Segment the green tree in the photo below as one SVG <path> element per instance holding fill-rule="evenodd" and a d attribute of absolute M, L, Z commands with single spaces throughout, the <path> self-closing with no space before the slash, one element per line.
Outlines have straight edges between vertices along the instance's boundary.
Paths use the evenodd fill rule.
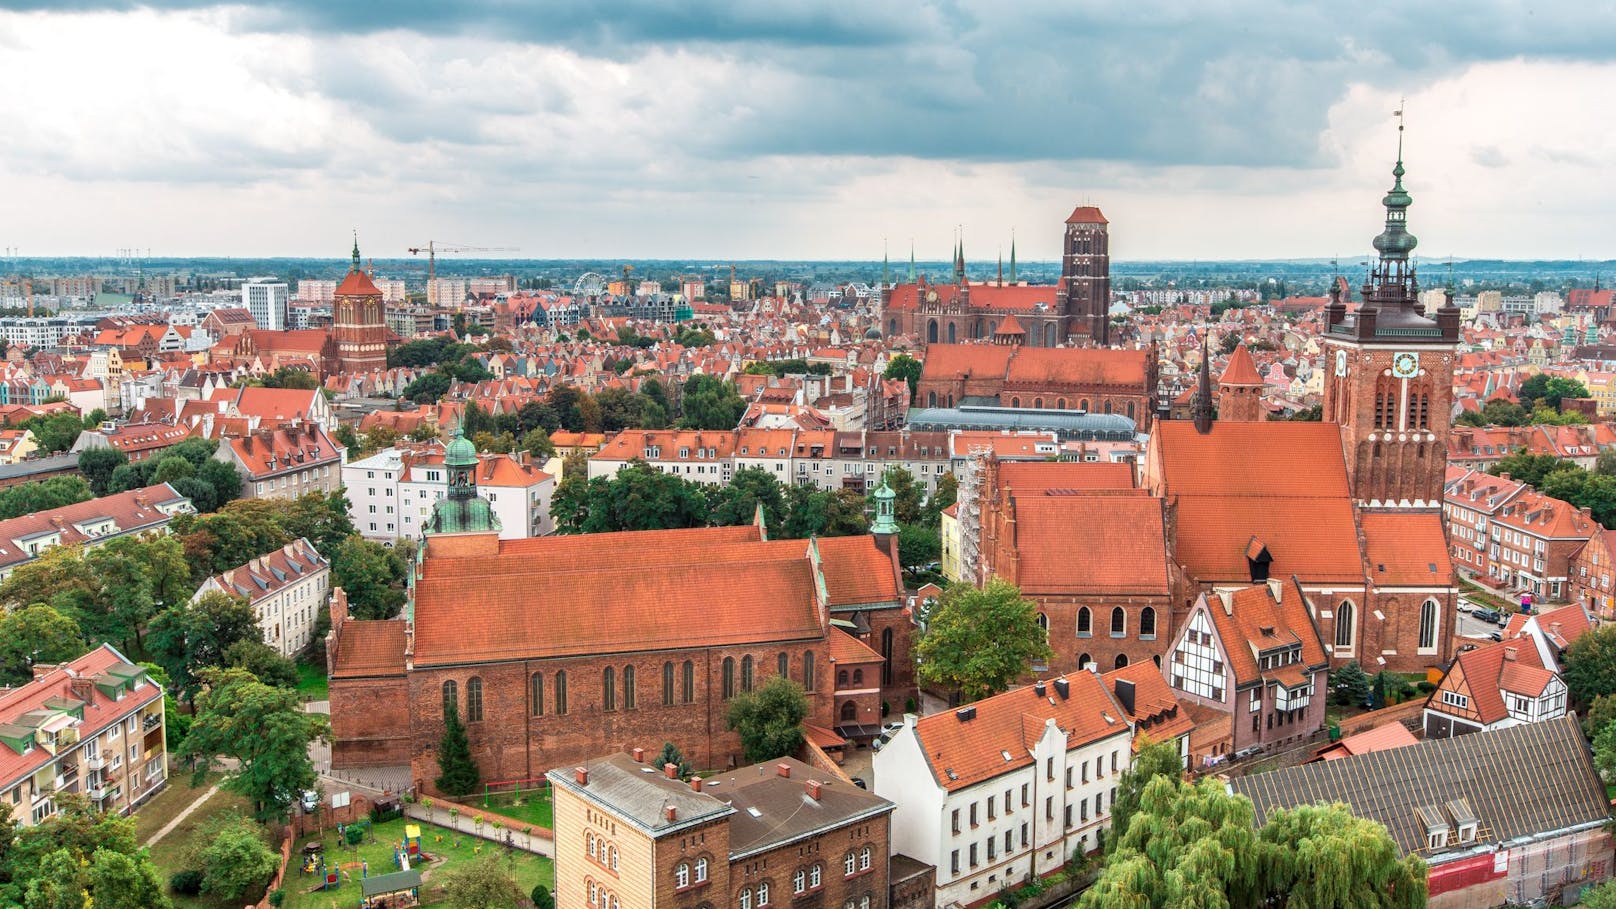
<path fill-rule="evenodd" d="M 351 613 L 358 619 L 389 619 L 398 615 L 406 599 L 402 586 L 408 572 L 403 560 L 394 549 L 352 535 L 343 540 L 334 553 L 331 564 L 333 586 L 340 586 L 347 593 Z"/>
<path fill-rule="evenodd" d="M 1509 474 L 1512 479 L 1540 488 L 1545 477 L 1552 472 L 1576 467 L 1575 465 L 1550 455 L 1531 455 L 1523 448 L 1515 453 L 1502 458 L 1489 469 L 1489 473 L 1496 475 Z"/>
<path fill-rule="evenodd" d="M 522 904 L 525 895 L 510 873 L 501 868 L 498 855 L 490 855 L 451 867 L 440 873 L 446 894 L 446 904 L 454 909 L 508 909 Z"/>
<path fill-rule="evenodd" d="M 894 495 L 894 516 L 899 523 L 906 524 L 916 523 L 922 520 L 922 507 L 924 496 L 924 489 L 907 469 L 900 467 L 889 467 L 883 475 L 883 480 Z M 869 497 L 868 508 L 874 509 L 873 491 Z"/>
<path fill-rule="evenodd" d="M 237 640 L 227 648 L 224 655 L 224 666 L 245 669 L 261 682 L 272 686 L 284 688 L 295 688 L 298 680 L 297 668 L 293 662 L 260 640 Z"/>
<path fill-rule="evenodd" d="M 449 376 L 441 372 L 434 371 L 421 375 L 405 387 L 400 393 L 400 397 L 419 404 L 434 404 L 449 391 L 451 380 Z"/>
<path fill-rule="evenodd" d="M 1607 783 L 1616 782 L 1616 722 L 1606 723 L 1593 740 L 1593 751 L 1596 767 Z"/>
<path fill-rule="evenodd" d="M 771 472 L 759 465 L 738 469 L 729 485 L 712 488 L 710 522 L 715 526 L 735 526 L 753 523 L 759 504 L 763 508 L 766 526 L 771 534 L 777 534 L 784 521 L 785 497 L 780 484 Z"/>
<path fill-rule="evenodd" d="M 1581 892 L 1579 904 L 1583 909 L 1616 909 L 1616 881 L 1608 881 L 1597 886 L 1585 889 Z"/>
<path fill-rule="evenodd" d="M 264 828 L 250 818 L 233 812 L 214 817 L 204 828 L 199 841 L 202 845 L 192 854 L 190 866 L 203 869 L 201 893 L 236 902 L 261 894 L 278 867 L 278 856 L 267 846 Z"/>
<path fill-rule="evenodd" d="M 1582 723 L 1585 735 L 1591 740 L 1602 730 L 1616 720 L 1616 695 L 1601 695 L 1592 699 Z"/>
<path fill-rule="evenodd" d="M 37 482 L 26 483 L 0 491 L 0 519 L 6 519 L 86 501 L 94 497 L 89 482 L 78 476 L 60 476 Z"/>
<path fill-rule="evenodd" d="M 541 427 L 535 427 L 524 434 L 519 443 L 519 448 L 541 463 L 556 455 L 556 449 L 547 432 Z"/>
<path fill-rule="evenodd" d="M 681 403 L 682 415 L 679 425 L 684 428 L 693 429 L 726 430 L 736 428 L 746 408 L 746 403 L 739 395 L 734 385 L 708 375 L 695 375 L 685 382 Z"/>
<path fill-rule="evenodd" d="M 1175 780 L 1182 779 L 1185 771 L 1184 763 L 1173 740 L 1158 742 L 1151 739 L 1148 734 L 1141 733 L 1135 741 L 1136 751 L 1131 768 L 1122 773 L 1111 802 L 1112 823 L 1107 845 L 1114 848 L 1121 835 L 1125 833 L 1134 814 L 1138 811 L 1144 789 L 1158 776 Z"/>
<path fill-rule="evenodd" d="M 205 669 L 202 676 L 207 688 L 197 697 L 197 716 L 185 743 L 185 755 L 197 762 L 193 785 L 200 785 L 206 772 L 219 766 L 219 758 L 234 759 L 234 767 L 225 766 L 223 786 L 253 803 L 255 818 L 268 822 L 287 817 L 296 794 L 314 787 L 319 778 L 307 753 L 312 742 L 329 734 L 326 717 L 305 712 L 296 691 L 266 685 L 244 669 Z"/>
<path fill-rule="evenodd" d="M 151 476 L 152 484 L 172 483 L 178 480 L 191 478 L 195 472 L 195 466 L 188 460 L 180 456 L 169 455 L 159 460 Z"/>
<path fill-rule="evenodd" d="M 89 867 L 85 869 L 82 890 L 90 894 L 96 909 L 167 909 L 171 904 L 164 892 L 155 866 L 148 856 L 141 854 L 132 855 L 103 848 L 93 853 Z"/>
<path fill-rule="evenodd" d="M 277 368 L 263 379 L 264 387 L 306 390 L 313 390 L 321 387 L 318 378 L 308 371 L 291 367 L 283 366 Z"/>
<path fill-rule="evenodd" d="M 922 523 L 930 527 L 940 527 L 941 513 L 956 503 L 958 492 L 958 481 L 952 473 L 946 473 L 938 479 L 935 491 L 927 501 L 922 517 Z"/>
<path fill-rule="evenodd" d="M 78 624 L 74 619 L 43 603 L 37 603 L 13 612 L 0 612 L 0 686 L 17 686 L 32 679 L 32 666 L 38 663 L 59 663 L 74 659 L 83 654 L 87 648 Z"/>
<path fill-rule="evenodd" d="M 18 424 L 18 428 L 30 430 L 41 449 L 47 452 L 64 452 L 70 449 L 84 428 L 81 416 L 68 410 L 53 414 L 34 416 Z"/>
<path fill-rule="evenodd" d="M 88 448 L 79 454 L 78 468 L 90 485 L 93 495 L 100 496 L 108 494 L 108 482 L 116 469 L 128 463 L 127 457 L 122 450 L 108 446 L 103 448 Z"/>
<path fill-rule="evenodd" d="M 1594 473 L 1601 476 L 1616 476 L 1616 448 L 1603 448 L 1596 459 Z"/>
<path fill-rule="evenodd" d="M 882 376 L 887 379 L 903 379 L 908 384 L 912 401 L 917 393 L 918 381 L 923 371 L 923 364 L 918 360 L 906 354 L 900 353 L 890 359 Z"/>
<path fill-rule="evenodd" d="M 803 741 L 802 723 L 808 715 L 809 705 L 805 692 L 797 683 L 784 676 L 772 676 L 760 687 L 753 691 L 740 693 L 730 701 L 725 718 L 727 728 L 738 733 L 747 763 L 759 763 L 795 753 Z"/>
<path fill-rule="evenodd" d="M 1567 648 L 1563 660 L 1563 677 L 1573 699 L 1580 704 L 1590 704 L 1598 697 L 1616 694 L 1616 625 L 1607 624 L 1584 633 Z"/>
<path fill-rule="evenodd" d="M 899 561 L 903 568 L 911 573 L 917 573 L 925 566 L 938 560 L 941 553 L 941 541 L 938 529 L 917 524 L 900 525 L 898 537 L 899 549 Z"/>
<path fill-rule="evenodd" d="M 536 884 L 531 892 L 530 899 L 535 909 L 555 909 L 555 902 L 554 897 L 550 890 L 542 884 Z"/>
<path fill-rule="evenodd" d="M 169 902 L 158 881 L 157 872 L 148 855 L 136 843 L 133 819 L 95 810 L 81 796 L 63 792 L 55 797 L 59 813 L 33 826 L 19 828 L 10 819 L 10 801 L 0 806 L 0 905 L 28 907 L 68 907 L 82 909 L 90 899 L 98 909 L 168 909 Z"/>
<path fill-rule="evenodd" d="M 197 697 L 207 671 L 225 666 L 227 650 L 238 641 L 261 641 L 262 637 L 255 612 L 245 599 L 210 590 L 194 600 L 169 607 L 152 621 L 148 641 L 152 657 L 169 675 L 173 689 L 183 701 L 200 703 Z"/>
<path fill-rule="evenodd" d="M 1013 682 L 1027 673 L 1034 661 L 1047 660 L 1052 654 L 1045 629 L 1039 626 L 1036 605 L 1022 598 L 1019 589 L 1003 579 L 995 578 L 979 589 L 968 585 L 953 585 L 942 594 L 915 649 L 918 675 L 922 682 L 958 690 L 967 701 L 978 700 L 1007 690 Z"/>
<path fill-rule="evenodd" d="M 1356 661 L 1351 661 L 1331 675 L 1330 681 L 1333 697 L 1336 704 L 1346 706 L 1360 706 L 1366 703 L 1371 693 L 1371 684 L 1369 676 L 1365 673 Z"/>
<path fill-rule="evenodd" d="M 686 758 L 673 742 L 666 741 L 653 767 L 662 768 L 669 764 L 675 765 L 677 774 L 680 779 L 685 779 L 692 775 L 693 771 Z"/>
<path fill-rule="evenodd" d="M 868 532 L 868 519 L 865 513 L 865 497 L 857 491 L 846 489 L 828 491 L 805 485 L 793 485 L 786 490 L 786 517 L 781 537 L 797 539 L 813 536 L 823 537 L 857 535 Z"/>
<path fill-rule="evenodd" d="M 437 757 L 440 773 L 435 782 L 437 789 L 452 797 L 467 795 L 474 791 L 480 780 L 479 769 L 471 753 L 466 730 L 458 715 L 458 706 L 448 702 L 445 706 L 444 726 Z"/>

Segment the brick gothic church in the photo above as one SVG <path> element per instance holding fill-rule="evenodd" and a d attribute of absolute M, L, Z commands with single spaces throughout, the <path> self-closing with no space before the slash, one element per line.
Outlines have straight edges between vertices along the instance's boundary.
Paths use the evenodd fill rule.
<path fill-rule="evenodd" d="M 446 703 L 456 704 L 484 780 L 519 780 L 629 747 L 673 741 L 697 768 L 734 767 L 742 754 L 737 736 L 725 728 L 726 701 L 778 674 L 799 682 L 809 695 L 811 734 L 821 743 L 874 737 L 882 720 L 882 701 L 899 713 L 916 692 L 909 655 L 911 621 L 900 579 L 894 524 L 887 533 L 816 540 L 769 540 L 759 525 L 500 540 L 491 513 L 475 491 L 475 453 L 461 467 L 449 463 L 449 494 L 437 503 L 415 565 L 405 612 L 395 621 L 349 619 L 340 597 L 333 600 L 328 655 L 334 768 L 409 764 L 415 785 L 431 792 Z"/>
<path fill-rule="evenodd" d="M 387 331 L 385 321 L 383 294 L 361 267 L 359 248 L 355 237 L 351 269 L 336 290 L 333 299 L 333 326 L 331 334 L 335 357 L 334 369 L 328 367 L 327 374 L 369 372 L 386 368 Z"/>
<path fill-rule="evenodd" d="M 1432 320 L 1421 313 L 1406 217 L 1410 202 L 1400 155 L 1375 248 L 1379 255 L 1352 314 L 1337 289 L 1326 308 L 1323 423 L 1263 421 L 1258 397 L 1261 381 L 1245 350 L 1237 348 L 1221 383 L 1221 414 L 1212 418 L 1212 384 L 1204 357 L 1194 419 L 1156 422 L 1139 479 L 1105 464 L 1002 464 L 980 459 L 975 507 L 961 505 L 962 557 L 980 579 L 995 573 L 1015 582 L 1040 605 L 1056 656 L 1050 670 L 1064 673 L 1092 660 L 1105 670 L 1143 659 L 1159 660 L 1199 593 L 1240 588 L 1271 579 L 1299 582 L 1332 664 L 1357 660 L 1367 670 L 1417 671 L 1450 659 L 1457 599 L 1441 507 L 1459 315 L 1450 298 Z"/>
<path fill-rule="evenodd" d="M 1017 284 L 1013 248 L 1009 283 L 1001 275 L 998 281 L 971 284 L 966 280 L 963 244 L 956 246 L 953 283 L 932 283 L 911 273 L 909 283 L 896 284 L 884 290 L 882 316 L 888 336 L 910 335 L 925 344 L 962 342 L 975 339 L 991 339 L 999 334 L 1001 323 L 1014 325 L 1029 347 L 1053 347 L 1077 340 L 1102 347 L 1107 345 L 1110 293 L 1108 221 L 1097 207 L 1079 205 L 1066 221 L 1063 242 L 1062 273 L 1056 286 Z"/>

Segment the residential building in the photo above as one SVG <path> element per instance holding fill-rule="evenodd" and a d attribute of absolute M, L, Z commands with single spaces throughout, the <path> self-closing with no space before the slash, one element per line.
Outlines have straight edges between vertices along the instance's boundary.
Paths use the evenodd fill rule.
<path fill-rule="evenodd" d="M 151 532 L 164 533 L 173 515 L 193 512 L 191 502 L 166 482 L 0 521 L 0 581 L 4 581 L 16 568 L 31 561 L 52 547 L 65 544 L 95 546 L 119 537 Z"/>
<path fill-rule="evenodd" d="M 1449 467 L 1444 490 L 1444 508 L 1453 561 L 1457 569 L 1472 577 L 1485 576 L 1495 581 L 1497 576 L 1493 562 L 1502 550 L 1499 543 L 1492 540 L 1492 524 L 1505 505 L 1526 491 L 1528 487 L 1505 476 L 1495 476 L 1476 469 Z"/>
<path fill-rule="evenodd" d="M 1466 909 L 1478 906 L 1575 904 L 1584 889 L 1610 879 L 1613 861 L 1608 798 L 1576 719 L 1571 716 L 1482 733 L 1441 739 L 1230 779 L 1232 792 L 1252 799 L 1260 826 L 1278 810 L 1341 801 L 1357 816 L 1385 825 L 1402 856 L 1417 855 L 1427 866 L 1430 909 Z"/>
<path fill-rule="evenodd" d="M 949 343 L 929 345 L 911 406 L 911 410 L 977 407 L 1064 412 L 1074 415 L 1121 416 L 1143 430 L 1149 430 L 1156 408 L 1158 372 L 1155 349 L 1063 348 Z"/>
<path fill-rule="evenodd" d="M 289 424 L 278 428 L 260 427 L 255 431 L 222 439 L 214 457 L 235 467 L 243 476 L 242 498 L 296 498 L 311 492 L 328 494 L 340 488 L 344 450 L 323 430 L 311 422 L 300 425 Z"/>
<path fill-rule="evenodd" d="M 243 305 L 248 309 L 257 328 L 267 330 L 284 331 L 287 327 L 288 285 L 284 283 L 270 282 L 251 282 L 242 284 L 241 290 Z"/>
<path fill-rule="evenodd" d="M 163 691 L 142 667 L 136 666 L 108 643 L 63 665 L 35 664 L 31 682 L 0 691 L 0 800 L 12 807 L 12 822 L 25 827 L 38 824 L 57 813 L 59 794 L 77 794 L 104 811 L 126 814 L 164 787 L 168 775 Z"/>
<path fill-rule="evenodd" d="M 1601 529 L 1592 534 L 1587 542 L 1573 555 L 1569 568 L 1571 574 L 1568 601 L 1605 621 L 1616 620 L 1616 591 L 1613 587 L 1613 580 L 1616 576 L 1616 537 L 1608 530 Z"/>
<path fill-rule="evenodd" d="M 682 781 L 675 766 L 650 767 L 649 753 L 638 748 L 549 771 L 555 818 L 555 893 L 557 905 L 617 909 L 622 906 L 668 909 L 689 906 L 736 906 L 748 909 L 799 904 L 879 909 L 887 905 L 889 832 L 892 803 L 843 779 L 790 758 Z"/>
<path fill-rule="evenodd" d="M 1556 672 L 1563 672 L 1565 651 L 1581 636 L 1596 627 L 1597 623 L 1591 614 L 1578 603 L 1547 611 L 1515 614 L 1511 616 L 1503 637 L 1532 643 L 1535 647 L 1542 665 Z"/>
<path fill-rule="evenodd" d="M 1138 662 L 1103 674 L 1101 680 L 1122 708 L 1134 730 L 1134 753 L 1138 752 L 1141 738 L 1146 738 L 1155 743 L 1167 742 L 1172 744 L 1186 770 L 1192 769 L 1191 736 L 1195 724 L 1186 707 L 1180 703 L 1159 667 L 1149 662 Z"/>
<path fill-rule="evenodd" d="M 1059 870 L 1074 855 L 1097 851 L 1110 824 L 1120 775 L 1131 767 L 1133 726 L 1122 706 L 1096 673 L 1078 671 L 926 717 L 906 714 L 903 726 L 874 757 L 875 793 L 894 802 L 892 850 L 935 867 L 937 906 L 981 904 L 1007 889 Z"/>
<path fill-rule="evenodd" d="M 1564 602 L 1570 591 L 1571 558 L 1591 537 L 1602 530 L 1587 511 L 1527 488 L 1501 506 L 1492 520 L 1489 539 L 1489 575 L 1495 584 L 1520 593 L 1530 602 Z"/>
<path fill-rule="evenodd" d="M 166 423 L 130 423 L 121 425 L 108 421 L 95 428 L 81 432 L 71 449 L 75 453 L 98 448 L 112 448 L 123 452 L 130 462 L 137 462 L 158 456 L 171 446 L 192 437 L 193 433 L 188 427 L 171 425 Z"/>
<path fill-rule="evenodd" d="M 1511 639 L 1495 643 L 1460 654 L 1436 689 L 1429 695 L 1423 713 L 1424 734 L 1428 740 L 1493 730 L 1565 716 L 1567 711 L 1567 687 L 1559 675 L 1545 664 L 1532 640 Z"/>
<path fill-rule="evenodd" d="M 37 452 L 39 447 L 30 429 L 0 429 L 0 465 L 14 465 L 26 460 Z"/>
<path fill-rule="evenodd" d="M 196 598 L 213 591 L 245 598 L 256 614 L 266 644 L 289 658 L 301 652 L 311 641 L 318 618 L 324 613 L 330 589 L 330 565 L 306 538 L 301 538 L 280 548 L 227 571 L 210 577 L 198 589 Z"/>
<path fill-rule="evenodd" d="M 398 445 L 342 467 L 342 475 L 350 506 L 350 515 L 358 532 L 365 538 L 390 544 L 398 539 L 417 539 L 428 523 L 434 504 L 446 494 L 446 472 L 442 442 Z M 501 523 L 501 539 L 517 539 L 551 534 L 555 528 L 549 511 L 556 484 L 555 477 L 529 462 L 527 453 L 478 455 L 477 485 Z"/>

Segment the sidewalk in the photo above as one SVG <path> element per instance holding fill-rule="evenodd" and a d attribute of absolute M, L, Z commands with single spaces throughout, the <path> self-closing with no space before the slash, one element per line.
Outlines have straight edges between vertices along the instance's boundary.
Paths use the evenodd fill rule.
<path fill-rule="evenodd" d="M 219 785 L 214 785 L 181 811 L 171 820 L 148 839 L 141 847 L 148 848 L 159 842 L 168 834 L 179 825 L 207 800 L 219 791 Z"/>

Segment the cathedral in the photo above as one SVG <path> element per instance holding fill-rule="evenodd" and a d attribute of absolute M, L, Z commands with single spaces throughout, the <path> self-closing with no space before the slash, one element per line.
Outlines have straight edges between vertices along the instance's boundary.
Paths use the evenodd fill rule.
<path fill-rule="evenodd" d="M 386 369 L 387 334 L 382 293 L 362 267 L 356 238 L 353 245 L 351 270 L 336 289 L 333 299 L 333 326 L 331 336 L 334 343 L 335 362 L 327 373 L 355 373 Z"/>
<path fill-rule="evenodd" d="M 992 339 L 1000 334 L 1001 324 L 1014 325 L 1027 346 L 1052 347 L 1075 342 L 1104 347 L 1108 343 L 1110 294 L 1108 221 L 1096 206 L 1078 206 L 1065 223 L 1061 277 L 1055 286 L 1018 284 L 1015 275 L 1015 253 L 1012 245 L 1009 281 L 1000 280 L 974 284 L 967 281 L 962 241 L 955 247 L 953 283 L 931 283 L 923 276 L 909 275 L 909 281 L 883 289 L 882 317 L 888 336 L 910 335 L 926 345 Z"/>

